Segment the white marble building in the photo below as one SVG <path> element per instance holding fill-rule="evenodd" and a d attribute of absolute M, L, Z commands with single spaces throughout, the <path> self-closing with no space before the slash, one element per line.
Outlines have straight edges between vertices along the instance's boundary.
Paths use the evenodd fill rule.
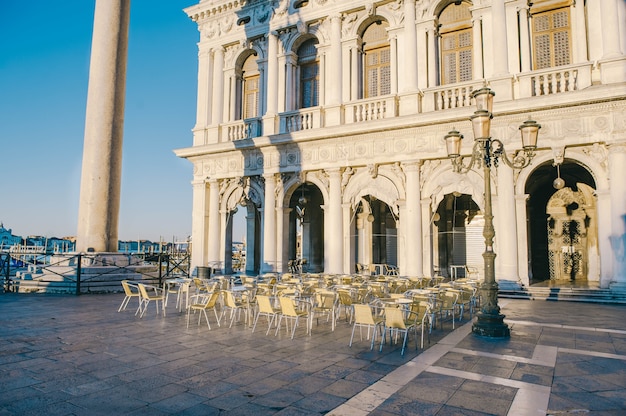
<path fill-rule="evenodd" d="M 174 152 L 193 163 L 192 265 L 219 264 L 227 274 L 231 268 L 232 224 L 235 210 L 246 211 L 247 272 L 286 271 L 299 243 L 310 271 L 339 274 L 353 273 L 360 265 L 381 264 L 396 266 L 402 276 L 449 275 L 452 265 L 471 265 L 482 273 L 484 190 L 483 170 L 478 167 L 464 174 L 454 172 L 443 137 L 454 128 L 465 136 L 462 154 L 470 157 L 474 141 L 469 118 L 475 110 L 471 92 L 488 85 L 495 93 L 491 136 L 503 142 L 510 157 L 522 149 L 518 126 L 530 117 L 541 124 L 537 152 L 529 167 L 513 170 L 503 163 L 491 172 L 497 280 L 530 284 L 547 279 L 587 280 L 605 288 L 625 286 L 626 188 L 626 2 L 622 0 L 474 0 L 273 0 L 204 0 L 184 10 L 199 27 L 197 122 L 193 129 L 193 145 Z M 566 184 L 558 191 L 552 184 L 559 174 Z"/>

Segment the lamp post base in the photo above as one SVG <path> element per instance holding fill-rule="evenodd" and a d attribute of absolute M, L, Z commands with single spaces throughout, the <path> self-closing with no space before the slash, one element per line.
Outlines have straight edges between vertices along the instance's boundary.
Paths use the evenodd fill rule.
<path fill-rule="evenodd" d="M 472 327 L 472 331 L 475 335 L 492 338 L 510 338 L 510 330 L 507 324 L 503 322 L 505 315 L 499 313 L 491 314 L 487 314 L 483 312 L 477 313 L 477 318 Z"/>

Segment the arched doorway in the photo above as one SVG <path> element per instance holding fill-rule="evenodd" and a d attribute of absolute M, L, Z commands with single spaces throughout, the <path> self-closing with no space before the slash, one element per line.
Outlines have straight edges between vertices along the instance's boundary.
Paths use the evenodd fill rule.
<path fill-rule="evenodd" d="M 398 267 L 397 217 L 387 203 L 371 195 L 366 195 L 361 198 L 356 208 L 353 224 L 354 233 L 355 263 L 362 268 L 372 265 L 384 265 Z"/>
<path fill-rule="evenodd" d="M 261 217 L 259 211 L 253 202 L 244 199 L 233 209 L 227 214 L 225 238 L 224 269 L 226 274 L 241 273 L 253 275 L 258 274 L 260 269 L 260 241 Z"/>
<path fill-rule="evenodd" d="M 470 195 L 454 192 L 445 195 L 439 204 L 433 218 L 433 243 L 435 272 L 445 277 L 451 277 L 451 266 L 470 266 L 476 269 L 483 269 L 482 253 L 484 249 L 484 239 L 482 235 L 484 220 L 479 208 Z M 464 277 L 465 268 L 460 268 L 458 277 Z"/>
<path fill-rule="evenodd" d="M 557 176 L 557 169 L 550 163 L 545 163 L 536 168 L 526 181 L 525 192 L 529 196 L 527 206 L 529 253 L 529 280 L 531 285 L 547 283 L 555 284 L 574 281 L 580 282 L 599 279 L 599 264 L 597 230 L 597 218 L 596 199 L 593 192 L 596 187 L 594 179 L 590 172 L 574 160 L 565 159 L 560 166 L 560 176 L 564 181 L 563 189 L 557 189 L 552 185 Z"/>
<path fill-rule="evenodd" d="M 289 241 L 288 253 L 290 264 L 302 264 L 301 270 L 311 272 L 322 272 L 324 267 L 324 224 L 323 197 L 321 192 L 315 185 L 305 182 L 294 191 L 289 201 L 290 212 L 289 217 Z"/>

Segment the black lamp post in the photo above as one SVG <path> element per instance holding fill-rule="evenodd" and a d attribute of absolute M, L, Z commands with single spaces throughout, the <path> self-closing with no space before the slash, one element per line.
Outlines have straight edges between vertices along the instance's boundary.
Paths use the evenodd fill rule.
<path fill-rule="evenodd" d="M 448 133 L 445 137 L 447 152 L 455 171 L 461 173 L 466 173 L 476 164 L 483 167 L 484 185 L 484 214 L 485 224 L 483 230 L 483 235 L 485 239 L 484 266 L 484 280 L 480 287 L 481 299 L 481 311 L 477 313 L 477 318 L 473 325 L 472 332 L 477 335 L 495 338 L 507 338 L 511 335 L 509 328 L 503 320 L 505 316 L 501 314 L 498 304 L 498 285 L 495 278 L 495 259 L 496 255 L 493 249 L 493 241 L 495 234 L 493 223 L 491 191 L 491 165 L 497 168 L 500 158 L 512 169 L 521 169 L 529 165 L 534 155 L 537 144 L 538 132 L 541 126 L 532 120 L 525 121 L 519 128 L 521 134 L 523 153 L 518 151 L 511 161 L 507 156 L 503 144 L 500 140 L 491 138 L 490 128 L 494 92 L 485 86 L 472 94 L 478 108 L 470 118 L 473 127 L 474 143 L 472 154 L 468 164 L 464 165 L 461 153 L 461 141 L 463 137 L 458 131 L 454 130 Z"/>

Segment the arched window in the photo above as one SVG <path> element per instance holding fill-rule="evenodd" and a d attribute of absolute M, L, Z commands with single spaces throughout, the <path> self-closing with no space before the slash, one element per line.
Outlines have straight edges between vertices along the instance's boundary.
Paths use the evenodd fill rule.
<path fill-rule="evenodd" d="M 472 80 L 473 76 L 473 47 L 471 14 L 469 8 L 469 4 L 465 2 L 456 2 L 447 6 L 442 12 L 439 17 L 440 29 L 440 52 L 441 84 L 450 84 Z"/>
<path fill-rule="evenodd" d="M 561 3 L 559 7 L 552 6 L 548 8 L 547 6 L 541 7 L 541 3 L 531 9 L 532 19 L 533 61 L 534 69 L 541 69 L 571 64 L 571 34 L 570 11 L 569 6 Z"/>
<path fill-rule="evenodd" d="M 260 77 L 258 66 L 255 55 L 250 55 L 244 62 L 241 68 L 240 86 L 241 96 L 241 107 L 237 118 L 242 119 L 254 118 L 259 116 Z"/>
<path fill-rule="evenodd" d="M 317 50 L 316 46 L 318 42 L 315 37 L 306 41 L 299 47 L 297 52 L 300 77 L 299 86 L 299 108 L 304 108 L 313 107 L 319 105 L 319 63 L 317 55 Z"/>
<path fill-rule="evenodd" d="M 368 26 L 363 34 L 364 68 L 364 98 L 386 95 L 391 93 L 391 52 L 387 33 L 388 23 L 384 21 L 379 21 Z"/>

